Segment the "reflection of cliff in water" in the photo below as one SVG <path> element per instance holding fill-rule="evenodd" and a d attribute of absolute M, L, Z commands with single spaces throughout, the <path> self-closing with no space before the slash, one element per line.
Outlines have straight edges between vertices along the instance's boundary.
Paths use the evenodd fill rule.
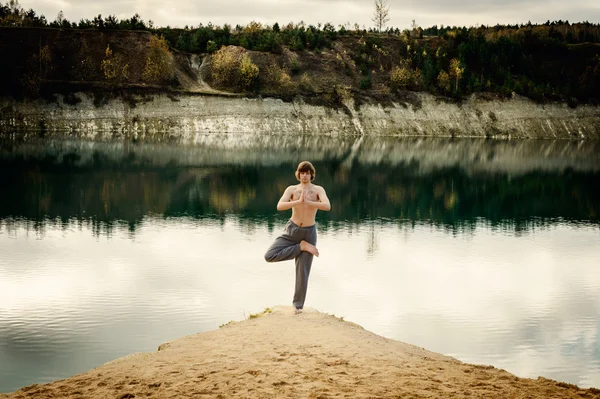
<path fill-rule="evenodd" d="M 0 179 L 0 223 L 11 225 L 24 223 L 37 230 L 49 223 L 68 225 L 78 223 L 91 225 L 95 232 L 110 231 L 113 225 L 126 225 L 133 232 L 146 216 L 161 217 L 207 218 L 216 221 L 232 216 L 250 224 L 269 223 L 287 218 L 289 214 L 275 212 L 275 204 L 287 185 L 294 183 L 293 170 L 301 159 L 312 159 L 317 167 L 317 183 L 325 186 L 333 205 L 332 212 L 319 214 L 321 228 L 334 228 L 339 224 L 357 223 L 376 219 L 384 223 L 427 223 L 451 229 L 473 228 L 482 222 L 515 231 L 527 230 L 533 225 L 548 225 L 558 220 L 598 224 L 600 208 L 600 175 L 599 144 L 594 142 L 443 140 L 397 140 L 290 136 L 241 138 L 237 141 L 227 135 L 220 143 L 216 137 L 207 137 L 206 142 L 190 147 L 76 142 L 53 142 L 41 144 L 6 145 L 0 149 L 0 163 L 5 171 Z"/>
<path fill-rule="evenodd" d="M 344 165 L 350 165 L 354 163 L 395 165 L 411 163 L 418 163 L 420 170 L 424 172 L 438 168 L 458 166 L 471 171 L 480 170 L 513 174 L 526 173 L 533 170 L 560 171 L 570 168 L 579 171 L 600 172 L 600 142 L 591 141 L 541 140 L 515 140 L 509 141 L 470 139 L 379 138 L 350 136 L 321 136 L 271 135 L 209 134 L 198 137 L 197 145 L 190 146 L 70 141 L 54 141 L 37 144 L 0 144 L 0 160 L 11 161 L 18 159 L 29 160 L 45 164 L 64 164 L 85 167 L 111 166 L 126 167 L 198 166 L 247 165 L 274 166 L 309 158 L 313 162 L 336 161 Z"/>

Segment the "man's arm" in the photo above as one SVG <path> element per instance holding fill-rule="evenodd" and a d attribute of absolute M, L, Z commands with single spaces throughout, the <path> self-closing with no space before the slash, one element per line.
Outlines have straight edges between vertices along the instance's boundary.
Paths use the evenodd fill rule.
<path fill-rule="evenodd" d="M 321 186 L 317 191 L 319 201 L 312 201 L 306 200 L 304 201 L 305 203 L 318 209 L 319 210 L 326 211 L 330 211 L 331 207 L 330 202 L 325 191 Z"/>
<path fill-rule="evenodd" d="M 293 186 L 289 186 L 284 192 L 277 205 L 277 210 L 279 211 L 283 211 L 288 210 L 301 203 L 303 198 L 303 195 L 299 200 L 293 201 L 291 201 L 291 198 L 294 191 L 294 187 Z"/>

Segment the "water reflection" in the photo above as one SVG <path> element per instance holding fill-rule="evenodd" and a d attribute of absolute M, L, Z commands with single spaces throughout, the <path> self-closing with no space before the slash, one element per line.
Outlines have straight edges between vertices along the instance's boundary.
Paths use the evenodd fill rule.
<path fill-rule="evenodd" d="M 218 220 L 227 214 L 235 214 L 250 223 L 272 222 L 275 218 L 272 205 L 290 182 L 290 176 L 299 159 L 314 159 L 318 169 L 318 182 L 327 188 L 329 196 L 336 205 L 331 212 L 319 215 L 324 229 L 341 222 L 359 223 L 365 220 L 379 219 L 392 223 L 411 223 L 423 221 L 450 229 L 472 229 L 480 217 L 494 226 L 521 231 L 549 223 L 556 219 L 597 223 L 600 209 L 600 188 L 597 182 L 600 175 L 599 143 L 548 142 L 440 141 L 406 140 L 346 141 L 337 146 L 327 137 L 313 138 L 308 142 L 275 142 L 273 148 L 258 150 L 255 142 L 242 148 L 226 144 L 232 139 L 222 141 L 221 146 L 177 147 L 96 143 L 55 142 L 42 145 L 9 146 L 0 151 L 0 166 L 13 172 L 0 177 L 0 217 L 7 225 L 23 219 L 37 222 L 29 225 L 37 230 L 49 223 L 67 225 L 73 220 L 91 225 L 93 232 L 111 231 L 113 225 L 126 223 L 133 233 L 145 215 L 156 214 L 166 217 L 208 217 Z M 305 144 L 315 148 L 314 155 L 302 149 Z M 264 138 L 259 144 L 266 145 Z"/>
<path fill-rule="evenodd" d="M 200 145 L 191 147 L 74 142 L 10 145 L 0 147 L 0 166 L 5 170 L 0 181 L 0 392 L 76 374 L 128 353 L 154 350 L 162 342 L 216 327 L 272 305 L 291 303 L 292 264 L 266 264 L 261 255 L 281 229 L 288 216 L 273 209 L 300 159 L 311 159 L 317 167 L 317 182 L 326 187 L 333 205 L 332 212 L 319 214 L 321 256 L 314 263 L 306 305 L 357 322 L 371 331 L 475 363 L 492 364 L 524 377 L 543 376 L 581 385 L 600 387 L 600 281 L 596 262 L 600 257 L 598 212 L 600 203 L 598 143 L 399 140 L 313 137 L 207 137 Z"/>

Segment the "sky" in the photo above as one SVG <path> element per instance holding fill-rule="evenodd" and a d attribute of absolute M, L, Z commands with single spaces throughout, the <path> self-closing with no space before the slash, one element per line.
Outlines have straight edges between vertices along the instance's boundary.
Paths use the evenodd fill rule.
<path fill-rule="evenodd" d="M 61 10 L 69 21 L 78 21 L 83 18 L 91 19 L 99 14 L 103 16 L 115 15 L 120 19 L 129 18 L 137 13 L 146 21 L 152 20 L 157 27 L 177 27 L 205 25 L 211 22 L 215 25 L 247 25 L 251 20 L 271 25 L 276 22 L 282 24 L 303 22 L 314 25 L 330 22 L 336 26 L 348 24 L 352 26 L 356 23 L 367 28 L 373 27 L 374 0 L 268 0 L 246 1 L 239 0 L 203 1 L 182 0 L 169 2 L 154 0 L 143 1 L 135 0 L 107 0 L 103 1 L 77 0 L 21 0 L 20 4 L 26 9 L 32 9 L 46 17 L 48 21 L 53 21 Z M 440 26 L 469 26 L 522 23 L 543 23 L 549 20 L 567 20 L 571 22 L 600 22 L 600 1 L 596 0 L 495 0 L 448 0 L 444 1 L 422 0 L 418 2 L 405 0 L 388 0 L 390 19 L 387 27 L 410 28 L 413 19 L 421 27 Z"/>

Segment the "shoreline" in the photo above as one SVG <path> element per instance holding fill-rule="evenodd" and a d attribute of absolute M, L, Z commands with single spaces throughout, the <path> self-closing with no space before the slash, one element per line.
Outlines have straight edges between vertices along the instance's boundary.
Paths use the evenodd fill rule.
<path fill-rule="evenodd" d="M 536 379 L 520 378 L 492 366 L 467 364 L 450 357 L 374 334 L 354 323 L 307 308 L 301 315 L 294 315 L 292 306 L 278 306 L 239 322 L 231 322 L 218 329 L 181 338 L 160 345 L 156 352 L 137 353 L 120 358 L 81 374 L 42 385 L 34 384 L 8 394 L 0 394 L 1 399 L 82 397 L 89 398 L 134 398 L 145 397 L 168 398 L 206 397 L 213 398 L 245 397 L 270 398 L 320 398 L 339 397 L 362 398 L 433 398 L 442 397 L 465 398 L 600 398 L 600 388 L 583 389 L 574 385 L 540 377 Z"/>

